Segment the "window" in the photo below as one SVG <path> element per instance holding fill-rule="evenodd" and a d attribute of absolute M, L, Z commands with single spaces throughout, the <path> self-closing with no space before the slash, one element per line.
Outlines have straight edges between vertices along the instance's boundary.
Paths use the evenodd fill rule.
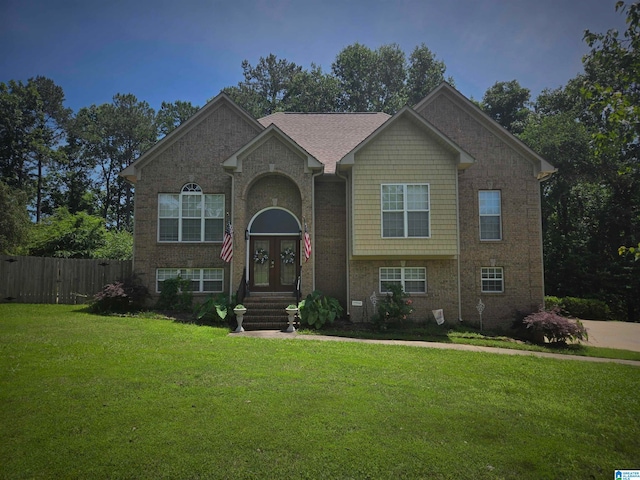
<path fill-rule="evenodd" d="M 223 194 L 203 194 L 201 188 L 195 183 L 185 184 L 180 194 L 159 194 L 159 231 L 158 238 L 160 242 L 222 242 L 224 226 L 224 211 L 225 199 Z"/>
<path fill-rule="evenodd" d="M 191 284 L 191 292 L 223 292 L 224 269 L 215 268 L 193 269 L 167 268 L 160 268 L 156 270 L 157 284 L 156 289 L 159 293 L 162 288 L 162 282 L 165 280 L 180 277 L 185 280 L 189 280 Z"/>
<path fill-rule="evenodd" d="M 380 286 L 380 293 L 386 293 L 390 290 L 385 286 L 389 284 L 396 284 L 401 285 L 405 293 L 426 293 L 426 268 L 422 267 L 382 267 L 379 272 Z"/>
<path fill-rule="evenodd" d="M 504 292 L 504 286 L 503 267 L 481 267 L 481 291 L 484 293 L 500 293 Z"/>
<path fill-rule="evenodd" d="M 430 197 L 428 184 L 382 184 L 381 189 L 382 227 L 382 238 L 426 237 L 430 236 Z"/>
<path fill-rule="evenodd" d="M 501 193 L 497 190 L 489 190 L 487 191 L 479 191 L 479 204 L 480 226 L 480 240 L 502 240 L 501 221 Z"/>

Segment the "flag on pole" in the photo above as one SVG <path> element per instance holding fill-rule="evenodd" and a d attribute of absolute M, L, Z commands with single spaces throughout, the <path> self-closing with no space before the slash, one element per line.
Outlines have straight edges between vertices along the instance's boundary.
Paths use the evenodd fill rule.
<path fill-rule="evenodd" d="M 231 261 L 233 256 L 233 231 L 231 221 L 227 221 L 227 226 L 225 230 L 220 258 L 227 263 Z"/>
<path fill-rule="evenodd" d="M 311 255 L 311 241 L 306 222 L 305 220 L 305 226 L 304 224 L 305 229 L 304 236 L 304 250 L 305 262 L 307 262 Z"/>

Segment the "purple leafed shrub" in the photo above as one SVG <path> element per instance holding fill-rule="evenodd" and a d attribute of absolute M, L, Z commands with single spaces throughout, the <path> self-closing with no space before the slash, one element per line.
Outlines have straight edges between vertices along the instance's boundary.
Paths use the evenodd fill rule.
<path fill-rule="evenodd" d="M 567 341 L 584 340 L 588 340 L 588 334 L 586 329 L 582 323 L 578 320 L 571 320 L 561 315 L 558 306 L 550 310 L 543 309 L 524 318 L 523 325 L 534 333 L 541 333 L 551 343 L 566 343 Z"/>
<path fill-rule="evenodd" d="M 140 308 L 148 294 L 147 288 L 139 284 L 135 278 L 131 278 L 121 282 L 115 282 L 104 286 L 103 289 L 94 296 L 94 300 L 90 307 L 93 312 L 124 312 L 136 310 Z"/>

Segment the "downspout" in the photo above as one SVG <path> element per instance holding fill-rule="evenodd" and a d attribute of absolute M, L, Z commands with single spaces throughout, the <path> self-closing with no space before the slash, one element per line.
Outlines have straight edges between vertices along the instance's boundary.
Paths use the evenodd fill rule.
<path fill-rule="evenodd" d="M 350 316 L 351 297 L 350 296 L 350 256 L 351 246 L 350 242 L 351 216 L 350 188 L 350 184 L 348 178 L 340 174 L 338 170 L 337 164 L 335 173 L 337 177 L 342 179 L 345 181 L 345 185 L 346 217 L 346 230 L 345 234 L 346 236 L 345 241 L 347 249 L 345 257 L 346 267 L 346 274 L 347 278 L 346 285 L 346 299 L 347 315 Z"/>
<path fill-rule="evenodd" d="M 456 205 L 457 227 L 457 279 L 458 301 L 458 318 L 459 322 L 463 322 L 462 315 L 462 309 L 461 286 L 461 251 L 460 244 L 461 246 L 460 235 L 460 208 L 459 185 L 459 171 L 456 177 Z"/>
<path fill-rule="evenodd" d="M 235 178 L 233 173 L 230 173 L 225 170 L 224 173 L 230 176 L 231 180 L 231 210 L 230 217 L 232 224 L 235 218 L 234 214 L 235 200 L 235 195 L 234 197 L 235 189 Z M 234 264 L 233 257 L 230 263 L 229 286 L 229 300 L 230 302 L 233 294 L 233 275 L 234 271 L 233 266 Z M 234 240 L 232 237 L 232 242 Z M 225 226 L 226 229 L 226 223 Z"/>

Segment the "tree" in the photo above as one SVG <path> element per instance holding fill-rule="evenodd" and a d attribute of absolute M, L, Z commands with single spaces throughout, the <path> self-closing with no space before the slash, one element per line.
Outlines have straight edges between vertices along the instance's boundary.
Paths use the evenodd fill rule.
<path fill-rule="evenodd" d="M 582 120 L 594 129 L 592 138 L 603 183 L 607 187 L 608 201 L 601 215 L 602 232 L 601 247 L 611 259 L 611 272 L 618 275 L 616 285 L 624 299 L 628 320 L 637 320 L 640 310 L 640 299 L 637 294 L 640 289 L 640 270 L 636 262 L 630 265 L 623 263 L 625 258 L 615 255 L 620 246 L 636 245 L 640 239 L 640 139 L 640 3 L 635 3 L 627 6 L 622 2 L 617 2 L 615 10 L 627 13 L 627 28 L 622 39 L 616 30 L 609 30 L 605 35 L 587 31 L 584 38 L 591 50 L 583 59 L 585 71 L 581 93 L 588 106 Z"/>
<path fill-rule="evenodd" d="M 341 50 L 332 66 L 332 70 L 340 85 L 341 93 L 339 100 L 339 110 L 353 112 L 384 111 L 388 113 L 393 113 L 406 103 L 405 83 L 406 79 L 406 60 L 404 54 L 397 44 L 385 45 L 376 50 L 372 50 L 362 44 L 356 43 Z"/>
<path fill-rule="evenodd" d="M 65 258 L 93 258 L 93 252 L 104 245 L 106 233 L 103 218 L 89 215 L 83 212 L 72 214 L 65 208 L 59 208 L 52 216 L 48 217 L 34 227 L 31 235 L 29 247 L 29 255 Z"/>
<path fill-rule="evenodd" d="M 154 111 L 145 101 L 140 101 L 132 94 L 115 94 L 112 104 L 94 105 L 81 109 L 76 116 L 72 125 L 75 147 L 81 159 L 90 165 L 96 165 L 99 189 L 98 194 L 100 214 L 111 228 L 132 230 L 133 202 L 131 185 L 117 175 L 154 144 L 157 138 L 157 131 Z"/>
<path fill-rule="evenodd" d="M 283 107 L 285 111 L 298 112 L 329 112 L 336 111 L 340 91 L 338 80 L 330 74 L 323 73 L 321 67 L 311 63 L 311 71 L 304 70 L 294 75 L 291 81 L 286 95 L 283 102 Z"/>
<path fill-rule="evenodd" d="M 575 89 L 569 87 L 552 91 L 545 90 L 539 96 L 535 104 L 535 113 L 530 114 L 523 131 L 519 136 L 523 141 L 557 168 L 558 172 L 542 183 L 543 240 L 545 263 L 545 291 L 550 295 L 579 297 L 591 294 L 596 288 L 597 279 L 591 273 L 597 257 L 592 250 L 592 239 L 595 233 L 594 224 L 604 200 L 598 187 L 593 155 L 590 148 L 590 134 L 585 125 L 578 120 L 581 102 L 577 101 Z"/>
<path fill-rule="evenodd" d="M 5 254 L 15 254 L 25 244 L 27 237 L 29 228 L 31 224 L 27 210 L 27 196 L 23 191 L 9 187 L 9 186 L 0 180 L 0 214 L 0 253 Z"/>
<path fill-rule="evenodd" d="M 131 260 L 133 257 L 133 234 L 125 230 L 107 230 L 105 238 L 104 245 L 92 252 L 92 257 L 119 260 Z"/>
<path fill-rule="evenodd" d="M 408 97 L 406 102 L 410 105 L 415 105 L 426 96 L 442 82 L 446 81 L 454 86 L 454 79 L 450 76 L 445 79 L 444 75 L 447 68 L 442 60 L 436 60 L 435 54 L 423 43 L 419 46 L 415 47 L 409 58 L 409 64 L 407 82 L 407 91 Z"/>
<path fill-rule="evenodd" d="M 414 103 L 420 100 L 432 89 L 444 80 L 445 63 L 436 59 L 435 55 L 423 44 L 415 48 L 408 65 L 404 51 L 396 44 L 383 45 L 374 50 L 358 42 L 344 48 L 336 57 L 330 73 L 323 73 L 321 67 L 311 63 L 311 70 L 304 70 L 294 63 L 281 59 L 272 54 L 260 60 L 254 68 L 246 59 L 242 64 L 244 80 L 236 86 L 224 88 L 223 92 L 257 118 L 279 111 L 314 112 L 384 112 L 393 114 L 405 105 L 409 99 Z M 453 79 L 449 76 L 446 80 L 453 84 Z"/>
<path fill-rule="evenodd" d="M 530 90 L 520 86 L 518 80 L 512 80 L 508 82 L 497 82 L 485 92 L 482 102 L 482 107 L 485 112 L 513 134 L 521 133 L 524 127 L 524 123 L 529 113 L 528 106 L 530 102 Z"/>
<path fill-rule="evenodd" d="M 302 71 L 301 67 L 284 59 L 278 60 L 274 54 L 270 54 L 265 58 L 261 56 L 255 68 L 246 59 L 242 63 L 244 81 L 239 83 L 237 87 L 228 87 L 222 90 L 256 118 L 268 115 L 275 112 L 283 110 L 283 102 L 287 94 L 288 89 L 294 76 Z"/>
<path fill-rule="evenodd" d="M 407 69 L 406 58 L 404 53 L 397 44 L 382 45 L 376 52 L 376 71 L 377 89 L 376 96 L 373 100 L 373 106 L 376 111 L 381 111 L 387 113 L 392 114 L 401 109 L 407 102 L 406 85 Z"/>
<path fill-rule="evenodd" d="M 157 113 L 156 121 L 157 123 L 159 133 L 163 136 L 165 136 L 187 120 L 200 109 L 198 106 L 194 106 L 190 103 L 178 100 L 171 103 L 163 101 L 160 109 Z"/>
<path fill-rule="evenodd" d="M 63 106 L 64 98 L 63 89 L 47 78 L 39 76 L 29 79 L 26 85 L 21 82 L 10 81 L 8 84 L 0 83 L 0 169 L 4 180 L 10 185 L 22 189 L 34 203 L 34 211 L 36 222 L 40 220 L 43 197 L 45 196 L 45 179 L 47 167 L 53 163 L 59 153 L 58 148 L 65 136 L 65 124 L 71 111 Z"/>

